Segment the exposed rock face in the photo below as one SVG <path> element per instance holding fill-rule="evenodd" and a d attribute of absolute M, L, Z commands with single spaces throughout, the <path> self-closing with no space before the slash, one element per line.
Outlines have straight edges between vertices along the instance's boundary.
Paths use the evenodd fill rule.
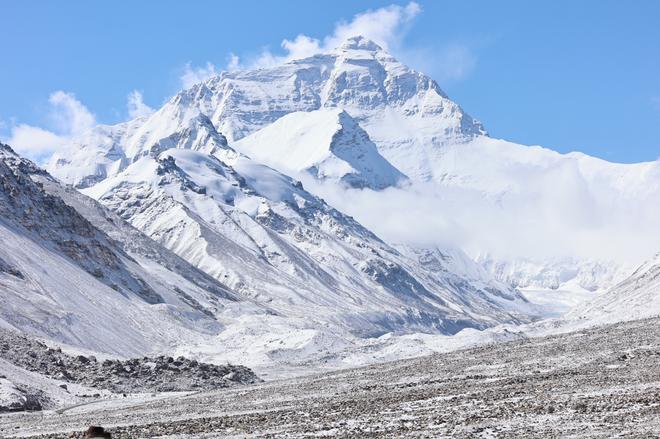
<path fill-rule="evenodd" d="M 8 146 L 0 145 L 0 282 L 0 326 L 11 327 L 88 349 L 125 356 L 143 355 L 158 349 L 161 345 L 172 346 L 172 341 L 195 340 L 201 335 L 215 335 L 222 327 L 216 314 L 236 305 L 247 311 L 263 312 L 251 304 L 237 305 L 239 298 L 223 285 L 147 237 L 93 200 L 73 189 L 65 187 L 31 162 L 16 155 Z"/>
<path fill-rule="evenodd" d="M 5 262 L 4 260 L 0 259 L 0 272 L 6 273 L 15 277 L 22 279 L 24 279 L 24 276 L 21 271 Z"/>
<path fill-rule="evenodd" d="M 48 175 L 28 161 L 15 156 L 8 146 L 1 145 L 0 156 L 0 217 L 7 222 L 12 222 L 16 225 L 35 235 L 48 245 L 53 246 L 90 274 L 118 291 L 127 290 L 137 294 L 149 303 L 162 303 L 163 299 L 142 279 L 130 273 L 121 257 L 130 258 L 118 245 L 60 198 L 49 194 L 43 189 L 43 185 L 32 180 L 31 175 Z M 0 263 L 0 270 L 7 264 Z M 116 276 L 118 272 L 123 274 Z"/>
<path fill-rule="evenodd" d="M 41 410 L 43 406 L 43 402 L 49 398 L 37 390 L 28 387 L 15 384 L 4 376 L 0 376 L 0 413 L 5 412 L 26 411 Z"/>
<path fill-rule="evenodd" d="M 112 435 L 108 432 L 107 433 L 103 427 L 95 426 L 90 426 L 86 431 L 84 435 L 85 438 L 96 438 L 111 439 Z"/>
<path fill-rule="evenodd" d="M 210 390 L 260 382 L 259 378 L 248 368 L 235 365 L 217 365 L 199 362 L 182 357 L 173 358 L 165 356 L 136 358 L 127 360 L 109 360 L 99 361 L 93 356 L 78 355 L 74 356 L 64 353 L 59 349 L 52 349 L 45 344 L 23 335 L 0 329 L 0 357 L 24 369 L 63 381 L 111 391 L 115 393 L 163 392 L 172 391 Z M 36 397 L 27 390 L 16 389 L 16 401 L 8 406 L 4 410 L 35 409 L 41 408 Z"/>

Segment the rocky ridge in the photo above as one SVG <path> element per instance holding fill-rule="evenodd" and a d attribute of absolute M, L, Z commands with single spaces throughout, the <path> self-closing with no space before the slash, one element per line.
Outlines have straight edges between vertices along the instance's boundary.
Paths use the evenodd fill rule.
<path fill-rule="evenodd" d="M 94 355 L 71 355 L 64 352 L 59 348 L 53 348 L 40 341 L 19 333 L 0 329 L 0 358 L 26 370 L 44 375 L 65 383 L 73 383 L 100 390 L 108 390 L 113 393 L 121 394 L 151 392 L 196 391 L 220 389 L 238 385 L 252 384 L 261 381 L 249 368 L 237 365 L 218 365 L 195 361 L 181 356 L 176 358 L 165 356 L 135 358 L 126 360 L 114 359 L 97 360 Z M 27 410 L 40 409 L 48 396 L 41 390 L 17 385 L 17 389 L 25 395 L 22 401 L 19 399 L 16 404 L 3 407 L 0 401 L 0 411 Z M 11 384 L 11 377 L 0 377 Z M 63 389 L 67 390 L 67 384 L 60 384 Z M 99 397 L 99 393 L 85 396 Z"/>

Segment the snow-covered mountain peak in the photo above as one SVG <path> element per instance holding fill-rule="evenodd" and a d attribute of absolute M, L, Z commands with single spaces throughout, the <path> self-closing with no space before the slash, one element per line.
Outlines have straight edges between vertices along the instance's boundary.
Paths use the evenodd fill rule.
<path fill-rule="evenodd" d="M 376 146 L 354 118 L 341 108 L 328 108 L 309 112 L 297 112 L 286 115 L 267 127 L 235 143 L 236 148 L 255 159 L 286 173 L 307 173 L 319 180 L 330 180 L 337 181 L 352 187 L 362 188 L 366 187 L 377 190 L 403 182 L 407 178 L 379 154 Z"/>
<path fill-rule="evenodd" d="M 361 35 L 357 35 L 352 37 L 347 38 L 343 43 L 334 50 L 336 52 L 341 52 L 351 50 L 358 50 L 371 52 L 375 52 L 382 51 L 382 47 L 377 44 L 373 41 Z"/>
<path fill-rule="evenodd" d="M 4 153 L 8 153 L 15 154 L 15 153 L 12 148 L 8 145 L 4 144 L 0 142 L 0 152 Z"/>
<path fill-rule="evenodd" d="M 182 129 L 173 133 L 166 137 L 159 140 L 146 150 L 146 149 L 137 154 L 133 157 L 133 161 L 144 155 L 149 154 L 153 156 L 157 156 L 164 151 L 174 148 L 197 151 L 216 156 L 222 160 L 230 162 L 237 158 L 238 154 L 234 149 L 229 146 L 226 138 L 223 134 L 218 132 L 213 124 L 206 115 L 200 113 L 189 119 Z"/>
<path fill-rule="evenodd" d="M 256 132 L 288 114 L 298 112 L 311 112 L 325 108 L 345 109 L 367 133 L 382 155 L 395 167 L 410 178 L 429 178 L 433 172 L 426 158 L 443 145 L 461 143 L 485 134 L 483 127 L 446 96 L 431 78 L 404 65 L 375 43 L 363 37 L 357 36 L 348 39 L 340 46 L 326 53 L 262 69 L 225 72 L 178 93 L 161 108 L 151 115 L 111 127 L 99 127 L 72 142 L 70 151 L 53 158 L 47 169 L 55 176 L 78 187 L 88 187 L 120 171 L 137 158 L 149 153 L 151 147 L 174 134 L 185 131 L 193 121 L 202 132 L 184 135 L 191 144 L 177 146 L 195 149 L 201 143 L 201 137 L 215 130 L 224 134 L 230 144 Z"/>

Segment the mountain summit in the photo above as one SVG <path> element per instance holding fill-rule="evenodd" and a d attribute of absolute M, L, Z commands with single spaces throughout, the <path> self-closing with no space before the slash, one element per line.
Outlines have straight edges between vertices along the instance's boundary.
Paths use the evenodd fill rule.
<path fill-rule="evenodd" d="M 377 44 L 371 40 L 367 38 L 360 35 L 347 38 L 336 50 L 338 51 L 355 50 L 361 50 L 373 52 L 382 51 L 383 49 Z"/>
<path fill-rule="evenodd" d="M 155 142 L 185 128 L 191 118 L 201 113 L 232 143 L 267 126 L 288 113 L 306 112 L 327 108 L 338 108 L 347 111 L 378 146 L 380 152 L 392 165 L 411 178 L 432 176 L 432 171 L 423 158 L 440 145 L 466 142 L 485 133 L 482 125 L 467 114 L 441 90 L 437 83 L 427 76 L 405 66 L 376 44 L 363 37 L 357 36 L 348 39 L 339 47 L 326 53 L 264 69 L 226 72 L 178 93 L 159 110 L 147 118 L 141 118 L 113 127 L 100 127 L 81 139 L 77 139 L 71 150 L 53 157 L 46 169 L 56 176 L 83 188 L 108 173 L 126 166 L 121 151 L 130 160 Z M 84 173 L 71 171 L 71 156 L 78 163 L 104 163 L 102 168 L 89 165 Z"/>

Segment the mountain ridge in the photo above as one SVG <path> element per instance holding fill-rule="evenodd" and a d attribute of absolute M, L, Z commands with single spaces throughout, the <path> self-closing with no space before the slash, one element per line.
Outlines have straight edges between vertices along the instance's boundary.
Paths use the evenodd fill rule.
<path fill-rule="evenodd" d="M 460 237 L 454 244 L 476 259 L 486 253 L 485 264 L 499 279 L 522 287 L 543 288 L 573 284 L 575 279 L 564 279 L 563 273 L 575 272 L 575 278 L 587 276 L 594 266 L 604 267 L 594 282 L 582 283 L 586 288 L 603 290 L 617 282 L 629 267 L 640 263 L 660 246 L 660 236 L 654 232 L 654 220 L 660 217 L 651 207 L 660 197 L 660 167 L 655 162 L 633 165 L 619 165 L 577 153 L 562 154 L 540 147 L 529 147 L 489 137 L 481 125 L 450 100 L 433 79 L 400 63 L 386 51 L 357 36 L 334 50 L 269 68 L 223 72 L 176 94 L 153 114 L 112 127 L 100 127 L 73 141 L 70 150 L 53 157 L 46 168 L 59 179 L 83 190 L 120 172 L 162 140 L 187 129 L 199 118 L 204 118 L 221 134 L 230 146 L 225 151 L 245 148 L 243 152 L 301 181 L 309 176 L 323 184 L 338 180 L 344 187 L 391 192 L 402 184 L 409 187 L 395 193 L 412 212 L 392 203 L 392 217 L 404 218 L 410 213 L 422 230 L 439 227 L 431 218 L 437 217 L 458 225 L 453 230 L 433 232 Z M 377 155 L 364 160 L 322 159 L 314 149 L 332 143 L 323 139 L 309 149 L 300 139 L 315 136 L 319 129 L 314 123 L 319 113 L 335 111 L 349 114 L 357 126 L 377 148 Z M 409 242 L 406 234 L 389 235 L 378 217 L 372 219 L 371 208 L 356 209 L 363 199 L 349 190 L 337 194 L 331 201 L 337 209 L 347 212 L 391 242 Z M 624 228 L 629 237 L 601 252 L 590 250 L 601 246 L 599 236 L 618 236 Z M 415 237 L 414 242 L 429 241 L 431 246 L 447 241 L 447 235 L 436 238 L 432 235 L 427 239 Z M 428 214 L 414 198 L 421 191 L 424 205 L 443 206 Z M 632 210 L 644 223 L 634 227 L 624 227 Z M 325 198 L 327 192 L 305 182 L 307 189 Z M 275 129 L 294 120 L 301 122 L 286 128 L 298 136 Z M 380 205 L 390 205 L 385 195 L 370 200 Z M 542 238 L 554 234 L 566 237 L 548 242 Z M 265 139 L 277 134 L 277 146 Z M 396 180 L 392 168 L 407 178 Z M 483 221 L 475 219 L 474 212 L 482 212 Z M 517 254 L 509 255 L 512 241 Z M 525 266 L 543 275 L 533 276 Z M 627 247 L 624 256 L 616 247 Z M 581 270 L 572 270 L 576 259 Z"/>
<path fill-rule="evenodd" d="M 332 181 L 347 185 L 353 188 L 368 188 L 377 190 L 406 183 L 407 177 L 383 158 L 367 134 L 344 109 L 319 109 L 311 112 L 297 112 L 286 115 L 261 130 L 234 143 L 234 147 L 249 156 L 288 174 L 307 173 L 321 181 Z"/>

